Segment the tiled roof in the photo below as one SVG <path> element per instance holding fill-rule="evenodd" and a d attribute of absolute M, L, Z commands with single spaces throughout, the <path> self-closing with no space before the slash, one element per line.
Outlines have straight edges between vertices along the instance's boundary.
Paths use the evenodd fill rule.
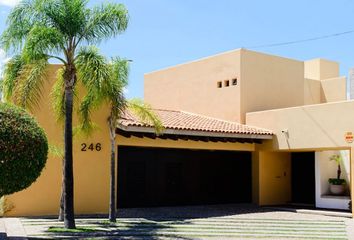
<path fill-rule="evenodd" d="M 249 126 L 235 122 L 218 119 L 184 111 L 166 110 L 157 109 L 153 110 L 159 117 L 165 129 L 194 131 L 209 132 L 217 133 L 236 134 L 264 135 L 270 135 L 274 134 L 270 131 L 265 129 Z M 152 125 L 141 122 L 131 111 L 126 111 L 118 122 L 120 126 L 127 127 L 152 127 Z"/>

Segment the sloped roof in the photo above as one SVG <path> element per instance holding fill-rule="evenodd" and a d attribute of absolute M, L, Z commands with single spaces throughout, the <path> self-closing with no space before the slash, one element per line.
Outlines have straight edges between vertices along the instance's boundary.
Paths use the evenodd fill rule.
<path fill-rule="evenodd" d="M 165 130 L 177 130 L 173 132 L 184 131 L 195 131 L 207 133 L 221 133 L 229 135 L 230 134 L 255 135 L 273 135 L 273 133 L 269 130 L 251 126 L 246 125 L 235 122 L 223 120 L 189 112 L 172 110 L 154 109 L 153 111 L 158 115 L 160 119 Z M 147 127 L 152 128 L 151 124 L 144 123 L 139 120 L 137 116 L 130 111 L 126 111 L 118 122 L 118 128 L 125 130 L 130 127 Z"/>

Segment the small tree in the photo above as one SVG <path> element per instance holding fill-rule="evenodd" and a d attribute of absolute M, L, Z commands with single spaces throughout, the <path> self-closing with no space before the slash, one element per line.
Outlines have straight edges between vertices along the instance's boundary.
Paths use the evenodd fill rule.
<path fill-rule="evenodd" d="M 45 165 L 47 159 L 48 147 L 47 138 L 43 129 L 39 127 L 36 121 L 29 114 L 17 107 L 4 103 L 0 103 L 0 197 L 19 191 L 28 187 L 40 176 L 41 172 Z"/>
<path fill-rule="evenodd" d="M 126 109 L 128 109 L 135 113 L 139 119 L 143 122 L 149 123 L 154 126 L 157 134 L 162 131 L 162 125 L 157 115 L 151 110 L 150 106 L 146 104 L 142 101 L 137 99 L 132 100 L 128 100 L 124 97 L 123 90 L 126 86 L 128 82 L 128 78 L 129 68 L 128 63 L 129 61 L 116 58 L 109 62 L 104 58 L 100 58 L 100 62 L 95 64 L 101 65 L 101 72 L 105 72 L 106 78 L 102 79 L 101 84 L 95 88 L 91 88 L 83 101 L 83 103 L 80 108 L 81 118 L 83 123 L 84 131 L 89 133 L 92 129 L 92 124 L 90 121 L 90 114 L 93 108 L 100 106 L 103 102 L 107 106 L 109 106 L 109 116 L 107 119 L 107 124 L 109 129 L 111 146 L 110 163 L 110 193 L 109 216 L 110 222 L 116 222 L 116 177 L 115 173 L 116 167 L 116 146 L 115 142 L 116 136 L 116 126 L 118 120 Z M 78 59 L 78 68 L 85 69 L 87 68 L 86 64 L 91 62 L 90 58 L 98 60 L 99 56 L 93 56 L 94 51 L 91 51 L 91 55 L 87 55 L 85 59 Z M 88 73 L 81 76 L 84 78 L 90 78 L 90 74 Z M 81 72 L 85 73 L 83 69 Z M 95 54 L 98 54 L 96 50 Z"/>

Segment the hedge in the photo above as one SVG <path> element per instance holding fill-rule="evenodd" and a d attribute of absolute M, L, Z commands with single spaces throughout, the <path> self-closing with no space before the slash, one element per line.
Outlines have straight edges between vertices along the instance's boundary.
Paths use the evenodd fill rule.
<path fill-rule="evenodd" d="M 19 191 L 28 187 L 39 177 L 46 163 L 48 152 L 48 145 L 47 138 L 43 129 L 39 127 L 39 126 L 35 119 L 23 110 L 17 107 L 4 103 L 0 103 L 0 196 L 7 195 Z"/>

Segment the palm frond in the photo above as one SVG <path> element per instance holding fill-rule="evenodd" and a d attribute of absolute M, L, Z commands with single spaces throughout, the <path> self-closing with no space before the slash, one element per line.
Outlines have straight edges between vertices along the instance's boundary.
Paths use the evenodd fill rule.
<path fill-rule="evenodd" d="M 65 114 L 65 86 L 64 77 L 65 67 L 61 67 L 57 72 L 57 75 L 56 80 L 51 91 L 50 96 L 55 117 L 58 122 L 62 122 L 64 120 Z"/>
<path fill-rule="evenodd" d="M 11 97 L 13 96 L 13 93 L 19 79 L 19 76 L 25 64 L 24 60 L 23 59 L 20 55 L 15 55 L 17 56 L 12 57 L 10 61 L 6 63 L 5 68 L 3 73 L 2 86 L 3 97 L 5 101 L 11 101 Z"/>
<path fill-rule="evenodd" d="M 98 97 L 98 92 L 93 89 L 92 89 L 88 91 L 88 92 L 84 97 L 80 104 L 78 113 L 79 113 L 80 122 L 79 125 L 79 130 L 86 135 L 91 135 L 95 129 L 95 125 L 92 121 L 91 115 L 93 110 L 98 108 L 103 100 Z"/>
<path fill-rule="evenodd" d="M 151 106 L 139 99 L 133 99 L 128 101 L 128 108 L 144 123 L 148 124 L 152 124 L 154 127 L 156 134 L 161 134 L 163 131 L 163 125 L 157 114 L 153 112 Z"/>
<path fill-rule="evenodd" d="M 83 83 L 87 93 L 83 98 L 80 104 L 78 114 L 79 112 L 81 127 L 81 131 L 88 134 L 92 133 L 93 128 L 93 124 L 91 121 L 91 112 L 99 106 L 105 99 L 103 96 L 104 92 L 102 90 L 104 86 L 110 83 L 111 75 L 111 68 L 105 57 L 99 53 L 97 48 L 92 46 L 88 47 L 82 48 L 79 51 L 75 61 L 76 65 L 78 80 Z"/>
<path fill-rule="evenodd" d="M 25 59 L 30 62 L 31 61 L 40 59 L 44 56 L 48 56 L 53 54 L 57 54 L 64 50 L 65 38 L 56 28 L 37 25 L 32 27 L 32 28 L 27 35 L 24 45 L 23 52 Z"/>
<path fill-rule="evenodd" d="M 48 25 L 48 21 L 44 16 L 41 7 L 43 3 L 48 0 L 22 0 L 19 4 L 14 7 L 10 13 L 7 19 L 7 27 L 1 36 L 0 41 L 2 47 L 7 51 L 11 49 L 16 51 L 22 49 L 23 44 L 26 37 L 32 28 L 35 24 L 39 24 L 44 26 Z"/>
<path fill-rule="evenodd" d="M 29 64 L 24 65 L 18 77 L 18 83 L 14 90 L 14 98 L 15 104 L 27 109 L 31 110 L 39 106 L 39 102 L 42 95 L 42 90 L 44 81 L 47 77 L 46 70 L 48 63 L 47 59 L 44 58 L 33 62 Z"/>
<path fill-rule="evenodd" d="M 116 36 L 125 31 L 128 25 L 129 19 L 128 12 L 124 5 L 120 4 L 115 4 L 107 3 L 89 10 L 88 19 L 81 37 L 81 39 L 85 40 L 90 43 L 97 43 L 108 38 Z"/>
<path fill-rule="evenodd" d="M 63 146 L 59 146 L 54 144 L 49 144 L 48 146 L 48 150 L 49 154 L 55 157 L 64 157 L 64 153 Z"/>
<path fill-rule="evenodd" d="M 114 57 L 116 58 L 112 58 L 112 62 L 111 62 L 113 70 L 113 79 L 119 82 L 119 84 L 121 87 L 125 87 L 128 85 L 129 69 L 129 60 L 118 58 L 120 57 Z"/>
<path fill-rule="evenodd" d="M 79 81 L 83 83 L 87 89 L 95 88 L 96 89 L 100 89 L 104 81 L 108 81 L 110 78 L 110 74 L 111 74 L 109 65 L 106 58 L 100 54 L 97 48 L 93 46 L 85 47 L 79 49 L 75 62 Z"/>
<path fill-rule="evenodd" d="M 86 23 L 88 11 L 86 8 L 87 0 L 60 0 L 62 1 L 54 0 L 49 1 L 45 1 L 43 5 L 43 11 L 46 17 L 50 20 L 50 24 L 63 34 L 69 38 L 74 37 L 81 33 Z"/>

